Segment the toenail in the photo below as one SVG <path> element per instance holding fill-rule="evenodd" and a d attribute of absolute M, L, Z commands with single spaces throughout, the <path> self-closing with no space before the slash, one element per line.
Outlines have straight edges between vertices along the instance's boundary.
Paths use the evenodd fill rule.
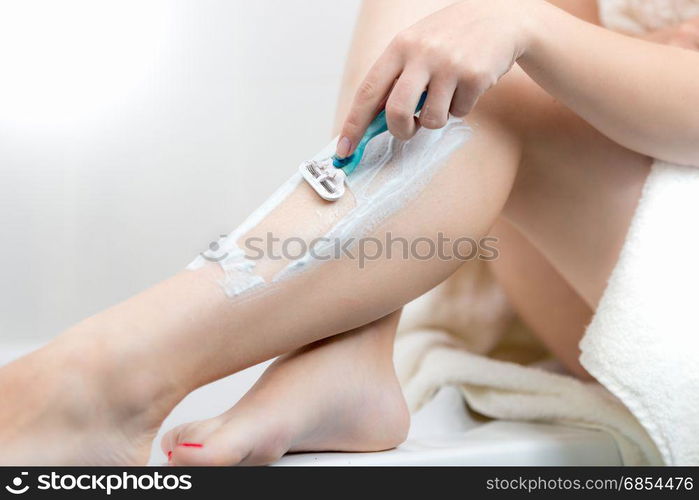
<path fill-rule="evenodd" d="M 168 451 L 167 455 L 168 459 L 168 461 L 169 463 L 172 459 L 172 451 Z"/>
<path fill-rule="evenodd" d="M 187 442 L 185 443 L 181 443 L 177 446 L 191 447 L 202 448 L 203 446 L 203 444 L 197 443 L 191 443 Z"/>

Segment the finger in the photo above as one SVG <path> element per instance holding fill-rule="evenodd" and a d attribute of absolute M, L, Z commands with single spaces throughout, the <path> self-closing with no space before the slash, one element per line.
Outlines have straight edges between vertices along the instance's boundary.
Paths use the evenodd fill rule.
<path fill-rule="evenodd" d="M 422 126 L 429 129 L 437 129 L 445 126 L 448 119 L 450 106 L 453 99 L 456 88 L 456 81 L 453 79 L 436 77 L 432 79 L 429 83 L 427 91 L 427 98 L 425 103 L 419 116 L 419 121 Z"/>
<path fill-rule="evenodd" d="M 339 138 L 336 153 L 341 158 L 349 156 L 354 150 L 369 125 L 381 108 L 395 80 L 399 76 L 402 69 L 402 59 L 390 50 L 387 50 L 374 64 L 360 86 L 354 97 L 350 110 L 343 124 Z"/>
<path fill-rule="evenodd" d="M 425 69 L 405 69 L 396 82 L 387 100 L 385 109 L 387 122 L 389 131 L 398 139 L 407 140 L 414 135 L 418 127 L 418 121 L 414 114 L 420 98 L 429 81 L 429 75 Z"/>
<path fill-rule="evenodd" d="M 479 97 L 479 93 L 477 89 L 465 82 L 461 82 L 457 87 L 452 100 L 450 108 L 450 113 L 457 117 L 462 117 L 467 115 L 474 107 Z"/>

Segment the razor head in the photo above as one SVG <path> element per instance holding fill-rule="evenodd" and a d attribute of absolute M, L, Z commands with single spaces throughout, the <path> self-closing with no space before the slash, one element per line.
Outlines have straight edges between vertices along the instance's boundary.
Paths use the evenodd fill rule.
<path fill-rule="evenodd" d="M 335 201 L 342 197 L 345 191 L 345 183 L 346 175 L 343 170 L 333 166 L 332 161 L 328 159 L 327 161 L 308 161 L 301 164 L 299 168 L 300 173 L 306 181 L 317 193 L 322 198 L 329 201 Z"/>

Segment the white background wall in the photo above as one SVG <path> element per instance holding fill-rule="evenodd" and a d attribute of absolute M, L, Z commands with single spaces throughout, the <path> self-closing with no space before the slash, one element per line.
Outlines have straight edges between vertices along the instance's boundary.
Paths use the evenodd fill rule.
<path fill-rule="evenodd" d="M 229 232 L 305 159 L 328 142 L 342 68 L 359 0 L 306 0 L 74 1 L 0 0 L 0 340 L 46 339 L 70 325 L 178 271 L 220 234 Z"/>

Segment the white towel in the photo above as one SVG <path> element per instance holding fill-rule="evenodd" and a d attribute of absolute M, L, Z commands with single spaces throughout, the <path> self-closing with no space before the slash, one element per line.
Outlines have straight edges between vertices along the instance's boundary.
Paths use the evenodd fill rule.
<path fill-rule="evenodd" d="M 596 313 L 581 342 L 581 362 L 586 369 L 624 402 L 652 437 L 667 465 L 699 465 L 699 312 L 696 308 L 699 289 L 699 168 L 673 165 L 656 162 L 649 176 L 619 259 Z"/>
<path fill-rule="evenodd" d="M 460 388 L 466 402 L 471 409 L 492 418 L 555 423 L 603 430 L 609 432 L 616 440 L 623 463 L 629 465 L 662 464 L 653 442 L 627 409 L 613 396 L 597 383 L 583 383 L 570 376 L 550 372 L 543 369 L 494 359 L 469 352 L 454 336 L 438 330 L 418 330 L 401 336 L 396 345 L 395 359 L 404 394 L 412 412 L 417 411 L 434 396 L 441 387 L 453 385 Z"/>
<path fill-rule="evenodd" d="M 600 18 L 604 26 L 610 29 L 633 34 L 640 34 L 680 23 L 682 21 L 699 15 L 699 0 L 598 0 Z"/>
<path fill-rule="evenodd" d="M 512 312 L 501 289 L 483 262 L 470 261 L 445 282 L 405 307 L 394 352 L 396 369 L 411 411 L 415 412 L 431 399 L 441 387 L 449 385 L 458 386 L 471 409 L 492 418 L 558 423 L 605 430 L 615 438 L 624 464 L 633 465 L 658 464 L 663 463 L 655 445 L 641 425 L 621 402 L 598 383 L 583 383 L 559 369 L 560 373 L 551 370 L 549 354 Z"/>
<path fill-rule="evenodd" d="M 470 409 L 493 418 L 556 423 L 605 430 L 615 438 L 623 463 L 627 465 L 661 464 L 660 458 L 653 443 L 644 430 L 622 404 L 597 383 L 583 383 L 572 377 L 514 363 L 501 361 L 472 353 L 458 344 L 453 336 L 437 330 L 422 330 L 403 335 L 397 344 L 395 358 L 404 393 L 412 411 L 416 411 L 436 394 L 439 388 L 451 385 L 459 386 Z"/>

